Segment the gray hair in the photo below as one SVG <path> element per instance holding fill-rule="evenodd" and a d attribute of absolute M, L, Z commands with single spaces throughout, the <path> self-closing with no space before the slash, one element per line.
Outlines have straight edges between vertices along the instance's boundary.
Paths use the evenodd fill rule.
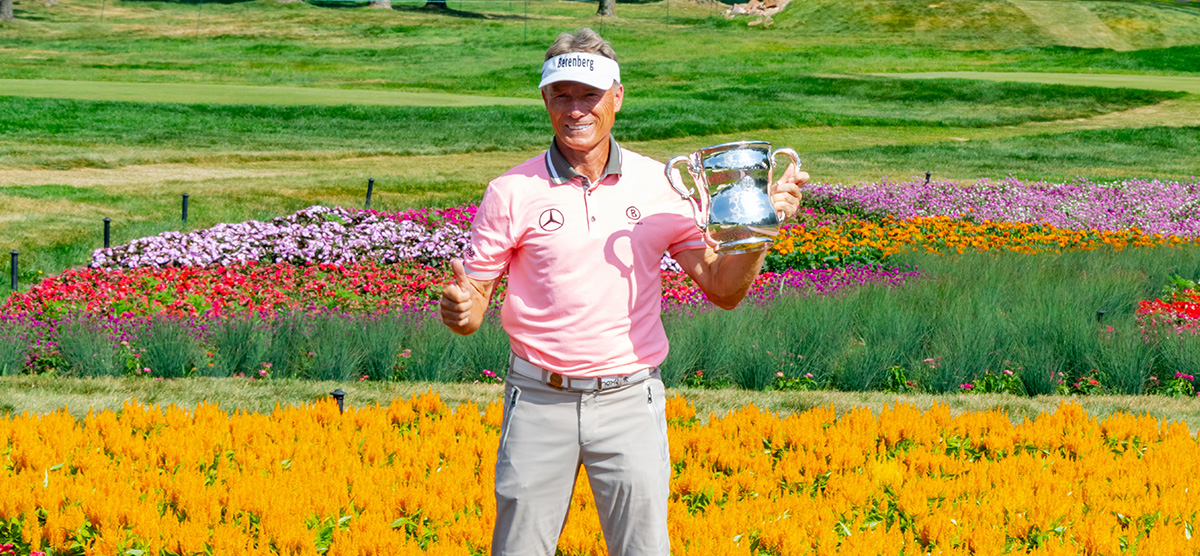
<path fill-rule="evenodd" d="M 593 54 L 603 56 L 617 61 L 617 57 L 610 43 L 602 38 L 596 31 L 585 27 L 578 30 L 574 33 L 561 33 L 549 48 L 546 54 L 546 60 L 559 55 L 576 52 Z"/>

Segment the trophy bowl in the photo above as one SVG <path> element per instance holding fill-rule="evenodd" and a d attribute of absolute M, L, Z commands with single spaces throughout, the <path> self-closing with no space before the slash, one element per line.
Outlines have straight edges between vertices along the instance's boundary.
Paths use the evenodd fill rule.
<path fill-rule="evenodd" d="M 706 147 L 689 154 L 672 158 L 665 167 L 665 174 L 672 188 L 692 206 L 695 223 L 705 234 L 706 241 L 720 254 L 733 254 L 757 251 L 768 248 L 778 234 L 780 216 L 774 208 L 772 197 L 775 191 L 776 156 L 780 154 L 787 156 L 799 168 L 801 164 L 798 154 L 790 148 L 771 149 L 770 143 L 765 141 L 739 141 Z M 688 171 L 696 187 L 695 192 L 684 186 L 674 167 L 686 161 Z"/>

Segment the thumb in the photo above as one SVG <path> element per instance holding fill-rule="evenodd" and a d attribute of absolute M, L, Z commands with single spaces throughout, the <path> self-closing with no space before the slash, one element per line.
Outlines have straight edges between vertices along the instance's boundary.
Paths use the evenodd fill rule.
<path fill-rule="evenodd" d="M 451 267 L 455 284 L 462 289 L 466 290 L 469 284 L 465 271 L 464 264 L 462 259 L 453 259 L 451 262 Z"/>

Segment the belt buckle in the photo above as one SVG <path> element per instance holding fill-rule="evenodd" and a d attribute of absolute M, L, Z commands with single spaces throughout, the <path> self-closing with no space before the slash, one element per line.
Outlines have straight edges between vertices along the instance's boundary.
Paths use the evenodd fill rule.
<path fill-rule="evenodd" d="M 555 389 L 560 390 L 564 390 L 563 383 L 563 376 L 557 373 L 550 372 L 550 377 L 548 381 L 546 381 L 548 385 Z"/>

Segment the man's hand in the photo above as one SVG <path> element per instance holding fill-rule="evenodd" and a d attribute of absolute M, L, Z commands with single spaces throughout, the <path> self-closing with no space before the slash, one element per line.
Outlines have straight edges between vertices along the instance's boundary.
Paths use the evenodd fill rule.
<path fill-rule="evenodd" d="M 479 294 L 466 275 L 462 259 L 453 259 L 451 263 L 454 282 L 443 287 L 442 298 L 440 304 L 440 312 L 443 323 L 452 329 L 456 333 L 465 335 L 474 332 L 477 326 L 471 326 L 475 310 L 475 297 Z"/>
<path fill-rule="evenodd" d="M 788 166 L 782 178 L 777 182 L 774 195 L 772 197 L 772 202 L 781 222 L 790 218 L 796 214 L 800 205 L 802 195 L 800 187 L 808 183 L 810 176 L 805 172 L 799 171 L 793 163 Z"/>

